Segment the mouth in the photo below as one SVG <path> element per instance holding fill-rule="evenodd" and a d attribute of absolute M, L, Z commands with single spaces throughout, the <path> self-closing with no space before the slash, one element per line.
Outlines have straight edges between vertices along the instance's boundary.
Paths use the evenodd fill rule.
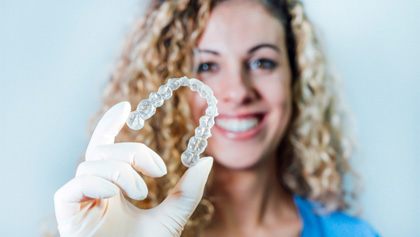
<path fill-rule="evenodd" d="M 235 139 L 239 140 L 251 138 L 260 132 L 262 128 L 265 121 L 266 113 L 252 113 L 254 114 L 234 115 L 224 115 L 222 114 L 217 117 L 215 121 L 215 128 L 223 135 L 230 139 Z"/>

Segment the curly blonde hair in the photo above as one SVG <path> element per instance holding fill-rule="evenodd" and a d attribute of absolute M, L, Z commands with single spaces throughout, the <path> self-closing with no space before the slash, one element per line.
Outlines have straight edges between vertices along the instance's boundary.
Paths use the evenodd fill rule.
<path fill-rule="evenodd" d="M 292 87 L 293 101 L 292 119 L 287 132 L 278 148 L 279 163 L 278 168 L 279 184 L 291 193 L 317 201 L 329 210 L 345 210 L 348 206 L 347 198 L 352 193 L 344 188 L 343 179 L 350 169 L 348 160 L 351 154 L 351 142 L 344 132 L 342 113 L 339 109 L 334 77 L 328 73 L 324 56 L 318 42 L 312 25 L 306 16 L 301 3 L 291 0 L 270 1 L 260 0 L 269 12 L 279 18 L 285 26 L 293 77 Z M 122 100 L 128 100 L 133 107 L 150 92 L 155 90 L 169 77 L 192 76 L 193 51 L 205 27 L 211 12 L 221 0 L 179 0 L 177 1 L 152 1 L 146 15 L 134 24 L 134 30 L 129 36 L 117 65 L 106 88 L 103 105 L 96 117 L 96 121 L 109 107 Z M 163 200 L 185 170 L 180 161 L 180 155 L 185 148 L 186 141 L 193 133 L 194 126 L 185 93 L 176 93 L 146 124 L 140 132 L 135 132 L 125 127 L 117 137 L 118 141 L 136 141 L 144 143 L 159 153 L 168 165 L 168 175 L 158 179 L 145 178 L 150 194 L 145 201 L 130 200 L 136 205 L 143 208 L 155 206 Z M 206 195 L 183 231 L 183 236 L 197 236 L 202 228 L 212 219 L 213 206 Z"/>

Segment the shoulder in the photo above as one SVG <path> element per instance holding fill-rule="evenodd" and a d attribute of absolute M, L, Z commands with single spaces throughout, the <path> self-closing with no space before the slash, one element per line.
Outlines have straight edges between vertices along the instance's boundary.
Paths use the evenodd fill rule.
<path fill-rule="evenodd" d="M 327 236 L 337 236 L 338 233 L 341 236 L 361 236 L 371 237 L 369 236 L 376 237 L 380 235 L 372 228 L 372 226 L 365 221 L 359 218 L 351 216 L 345 213 L 336 211 L 328 214 L 317 214 L 323 224 L 325 231 L 330 234 Z"/>
<path fill-rule="evenodd" d="M 313 236 L 315 232 L 322 236 L 328 237 L 337 236 L 345 237 L 349 236 L 372 237 L 376 237 L 380 236 L 367 222 L 359 218 L 352 216 L 340 211 L 337 211 L 326 213 L 319 211 L 319 205 L 316 203 L 300 197 L 295 197 L 295 202 L 299 210 L 303 223 L 303 236 Z"/>

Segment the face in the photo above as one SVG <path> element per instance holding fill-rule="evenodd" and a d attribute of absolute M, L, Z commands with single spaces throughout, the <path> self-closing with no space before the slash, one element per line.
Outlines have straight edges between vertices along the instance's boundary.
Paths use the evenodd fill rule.
<path fill-rule="evenodd" d="M 213 128 L 206 152 L 215 158 L 217 163 L 231 169 L 245 169 L 254 167 L 275 157 L 275 151 L 285 132 L 291 113 L 291 72 L 288 60 L 284 29 L 279 20 L 268 13 L 260 4 L 253 1 L 226 1 L 217 6 L 212 13 L 203 35 L 197 46 L 197 77 L 212 88 L 217 99 L 219 115 Z M 193 115 L 196 122 L 203 114 L 208 105 L 194 92 L 190 101 Z"/>

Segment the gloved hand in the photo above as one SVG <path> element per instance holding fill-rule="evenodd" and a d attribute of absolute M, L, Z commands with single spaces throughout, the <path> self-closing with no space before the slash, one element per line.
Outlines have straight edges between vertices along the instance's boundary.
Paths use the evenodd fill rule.
<path fill-rule="evenodd" d="M 151 209 L 144 210 L 136 207 L 127 201 L 124 195 L 134 199 L 141 200 L 145 198 L 148 192 L 146 184 L 136 170 L 150 177 L 159 177 L 166 174 L 166 167 L 159 155 L 142 143 L 114 143 L 115 137 L 124 125 L 130 112 L 130 104 L 126 102 L 121 102 L 110 109 L 99 122 L 90 140 L 86 153 L 86 160 L 79 165 L 75 177 L 59 189 L 55 194 L 55 209 L 59 232 L 61 236 L 99 236 L 103 237 L 112 236 L 171 237 L 180 235 L 184 226 L 201 199 L 203 194 L 204 187 L 214 159 L 210 157 L 203 158 L 193 167 L 189 168 L 165 200 L 159 205 Z"/>

